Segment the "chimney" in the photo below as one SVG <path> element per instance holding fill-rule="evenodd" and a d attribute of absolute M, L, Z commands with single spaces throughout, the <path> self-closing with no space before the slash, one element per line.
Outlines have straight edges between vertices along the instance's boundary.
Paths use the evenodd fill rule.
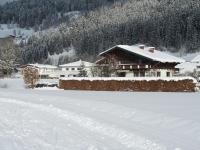
<path fill-rule="evenodd" d="M 149 52 L 154 53 L 155 49 L 155 47 L 150 47 L 149 50 Z"/>
<path fill-rule="evenodd" d="M 144 50 L 145 46 L 146 45 L 139 45 L 139 48 L 143 50 Z"/>

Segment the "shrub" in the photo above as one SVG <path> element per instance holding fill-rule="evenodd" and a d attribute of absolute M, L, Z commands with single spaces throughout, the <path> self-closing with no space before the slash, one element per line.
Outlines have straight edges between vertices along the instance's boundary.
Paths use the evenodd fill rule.
<path fill-rule="evenodd" d="M 31 89 L 35 88 L 36 84 L 36 83 L 39 79 L 39 74 L 38 69 L 30 66 L 28 66 L 24 68 L 22 74 L 23 72 L 23 77 L 24 81 L 28 88 L 33 88 Z"/>

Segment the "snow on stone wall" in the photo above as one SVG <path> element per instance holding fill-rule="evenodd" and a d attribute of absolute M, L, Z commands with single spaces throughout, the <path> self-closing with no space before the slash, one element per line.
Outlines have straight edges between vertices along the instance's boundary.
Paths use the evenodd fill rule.
<path fill-rule="evenodd" d="M 62 89 L 69 90 L 84 90 L 103 91 L 148 91 L 155 92 L 153 91 L 168 92 L 194 92 L 196 87 L 196 80 L 190 77 L 183 77 L 181 78 L 131 78 L 68 78 L 60 79 L 59 83 L 59 87 Z"/>
<path fill-rule="evenodd" d="M 149 81 L 161 80 L 166 81 L 174 81 L 187 80 L 191 80 L 195 83 L 197 83 L 197 80 L 195 78 L 188 76 L 185 76 L 181 77 L 125 77 L 127 78 L 123 77 L 74 77 L 68 78 L 70 77 L 64 78 L 59 78 L 62 80 L 79 80 L 77 81 L 86 80 L 92 81 L 101 80 L 108 81 L 112 80 L 121 81 L 127 81 L 131 80 L 138 81 L 144 81 L 142 80 Z"/>

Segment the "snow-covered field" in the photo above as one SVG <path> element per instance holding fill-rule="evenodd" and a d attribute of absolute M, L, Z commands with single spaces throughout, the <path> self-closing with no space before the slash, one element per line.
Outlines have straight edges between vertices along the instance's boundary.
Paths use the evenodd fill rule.
<path fill-rule="evenodd" d="M 128 149 L 135 150 L 200 150 L 200 93 L 155 93 L 133 92 L 100 92 L 78 91 L 50 90 L 33 90 L 23 89 L 23 85 L 21 80 L 0 80 L 0 150 L 124 150 Z"/>

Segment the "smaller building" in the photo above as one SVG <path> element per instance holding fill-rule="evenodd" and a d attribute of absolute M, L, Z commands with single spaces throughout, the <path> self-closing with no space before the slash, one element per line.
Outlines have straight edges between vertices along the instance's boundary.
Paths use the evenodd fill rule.
<path fill-rule="evenodd" d="M 197 69 L 198 64 L 200 67 L 200 64 L 191 62 L 184 62 L 182 63 L 177 65 L 176 68 L 177 70 L 178 68 L 178 75 L 189 75 L 196 71 Z"/>
<path fill-rule="evenodd" d="M 200 78 L 200 55 L 197 56 L 193 59 L 191 61 L 185 62 L 182 63 L 177 65 L 176 67 L 179 71 L 179 74 L 182 75 L 189 75 L 194 74 L 192 75 L 199 76 Z"/>
<path fill-rule="evenodd" d="M 84 71 L 86 72 L 86 76 L 89 77 L 91 77 L 92 76 L 91 71 L 91 70 L 94 65 L 95 64 L 85 61 L 80 60 L 78 61 L 66 64 L 61 65 L 59 66 L 61 70 L 62 74 L 61 73 L 60 77 L 78 77 L 80 73 L 80 71 Z"/>
<path fill-rule="evenodd" d="M 192 59 L 191 62 L 196 63 L 200 63 L 200 55 L 198 55 Z"/>
<path fill-rule="evenodd" d="M 41 79 L 48 79 L 59 78 L 60 74 L 60 71 L 58 67 L 56 66 L 51 65 L 39 64 L 26 64 L 28 65 L 21 66 L 22 70 L 24 70 L 22 69 L 28 66 L 30 66 L 38 69 L 39 75 Z"/>
<path fill-rule="evenodd" d="M 196 70 L 198 74 L 199 78 L 200 76 L 200 55 L 197 55 L 192 61 L 192 62 L 198 64 L 196 66 Z"/>

